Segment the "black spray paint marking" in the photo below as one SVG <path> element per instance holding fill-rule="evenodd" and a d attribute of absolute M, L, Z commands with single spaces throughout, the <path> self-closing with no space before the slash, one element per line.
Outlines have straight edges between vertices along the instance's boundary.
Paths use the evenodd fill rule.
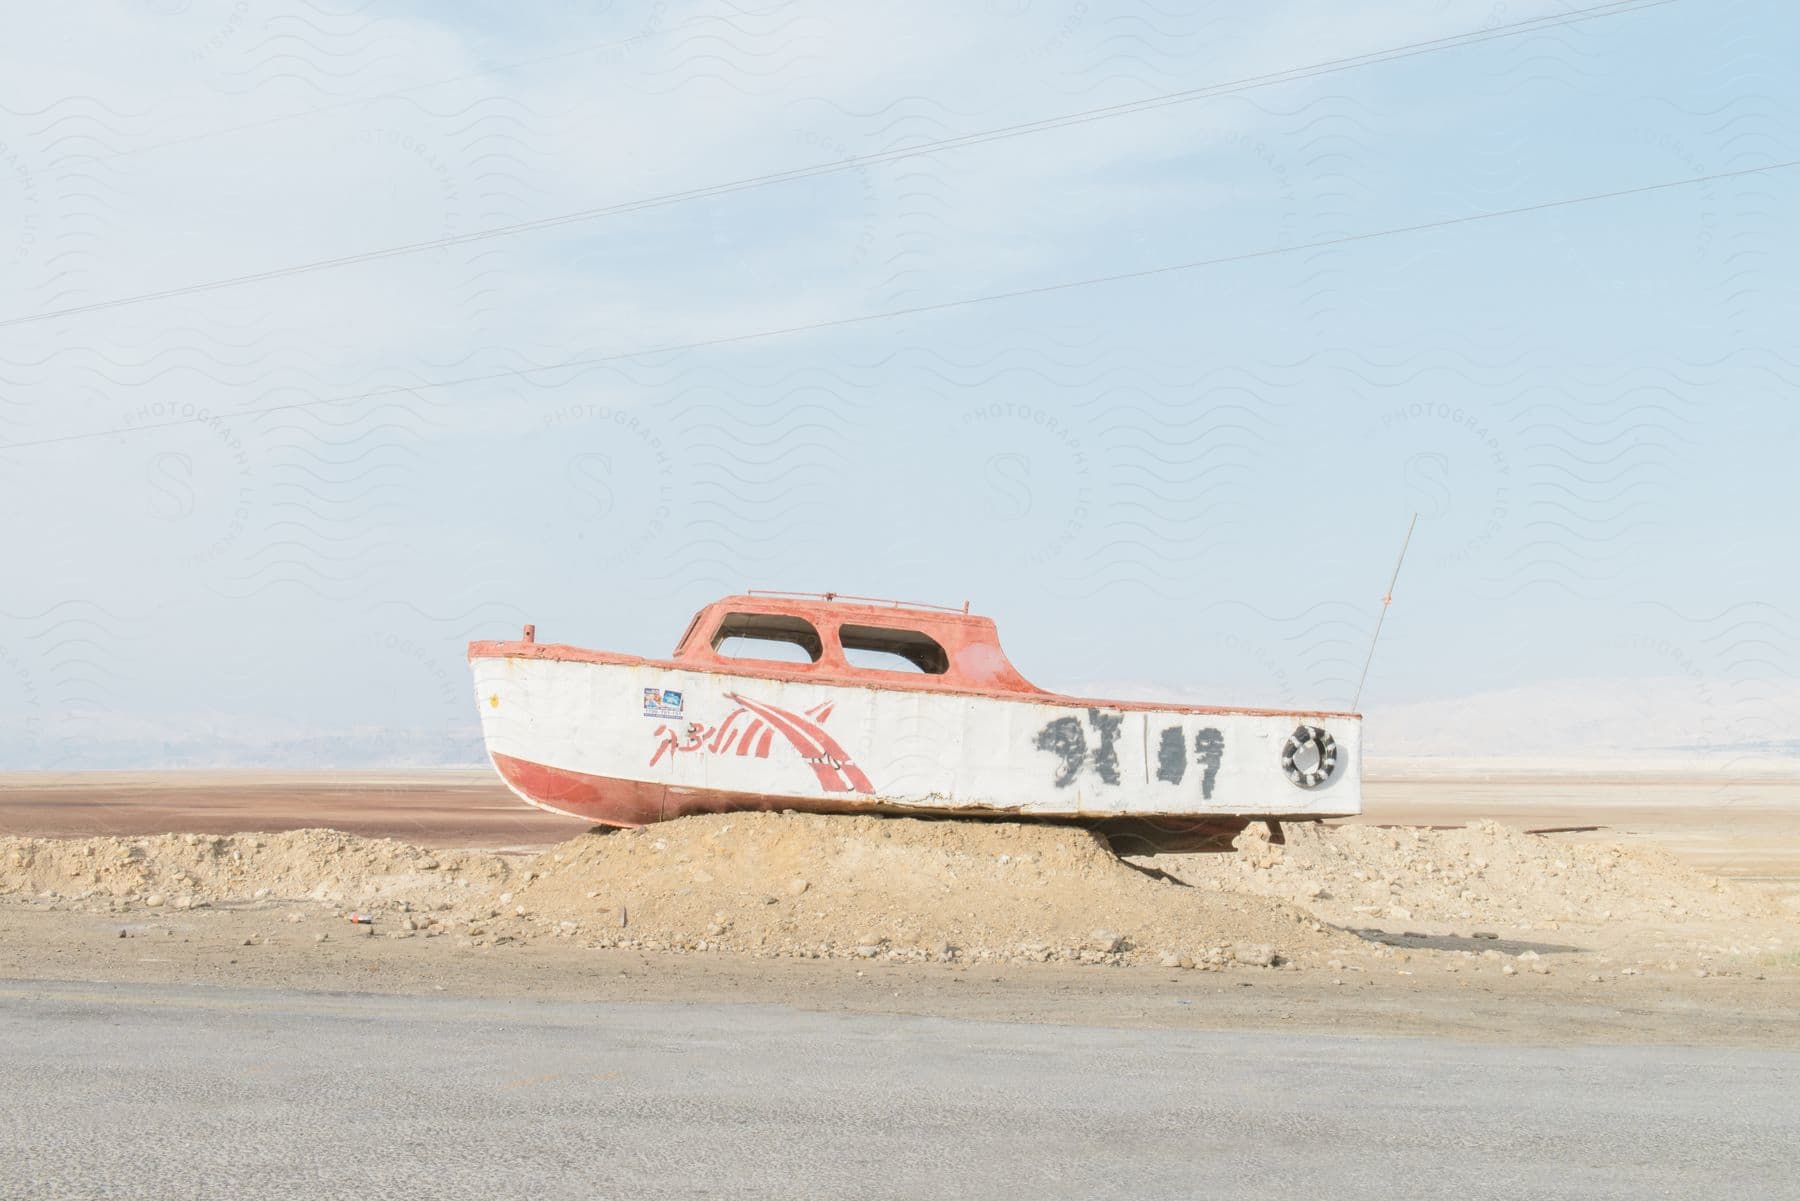
<path fill-rule="evenodd" d="M 1057 788 L 1067 787 L 1073 781 L 1087 756 L 1087 744 L 1080 722 L 1071 716 L 1052 720 L 1037 733 L 1035 745 L 1039 749 L 1048 751 L 1057 756 L 1061 762 L 1052 781 Z"/>
<path fill-rule="evenodd" d="M 1204 766 L 1201 784 L 1203 799 L 1210 799 L 1222 759 L 1224 744 L 1222 732 L 1215 728 L 1208 727 L 1197 731 L 1195 739 L 1196 757 Z"/>
<path fill-rule="evenodd" d="M 1168 726 L 1161 732 L 1158 751 L 1156 779 L 1178 785 L 1185 776 L 1187 756 L 1183 729 L 1179 726 Z M 1221 764 L 1224 745 L 1222 731 L 1208 726 L 1196 732 L 1194 743 L 1194 756 L 1203 766 L 1201 785 L 1203 799 L 1211 799 L 1216 778 Z"/>
<path fill-rule="evenodd" d="M 1092 765 L 1104 783 L 1114 785 L 1120 782 L 1115 741 L 1122 725 L 1122 713 L 1104 714 L 1098 709 L 1088 709 L 1088 722 L 1100 736 L 1100 746 L 1092 754 Z"/>
<path fill-rule="evenodd" d="M 1162 731 L 1158 749 L 1156 779 L 1178 785 L 1185 774 L 1187 753 L 1182 729 L 1178 726 L 1169 726 Z"/>
<path fill-rule="evenodd" d="M 1121 781 L 1115 744 L 1122 725 L 1122 714 L 1106 714 L 1097 709 L 1088 709 L 1088 724 L 1099 738 L 1099 746 L 1090 753 L 1087 736 L 1080 721 L 1071 715 L 1049 721 L 1037 734 L 1034 745 L 1057 756 L 1060 762 L 1053 780 L 1056 787 L 1066 787 L 1072 784 L 1084 766 L 1090 766 L 1104 784 L 1117 785 Z"/>
<path fill-rule="evenodd" d="M 1116 745 L 1122 726 L 1123 715 L 1089 708 L 1086 721 L 1098 737 L 1099 745 L 1091 753 L 1086 731 L 1078 719 L 1069 715 L 1049 721 L 1036 735 L 1035 746 L 1056 756 L 1059 763 L 1052 781 L 1058 789 L 1072 784 L 1085 766 L 1090 766 L 1103 783 L 1116 785 L 1121 782 Z M 1166 727 L 1160 734 L 1157 758 L 1156 779 L 1179 785 L 1186 774 L 1187 756 L 1184 731 L 1179 725 Z M 1223 756 L 1224 742 L 1222 731 L 1208 726 L 1195 733 L 1194 757 L 1202 765 L 1201 790 L 1203 799 L 1211 799 Z"/>

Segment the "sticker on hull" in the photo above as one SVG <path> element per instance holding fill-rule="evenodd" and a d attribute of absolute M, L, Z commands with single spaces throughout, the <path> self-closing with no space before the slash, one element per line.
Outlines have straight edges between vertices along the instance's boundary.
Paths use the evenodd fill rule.
<path fill-rule="evenodd" d="M 663 718 L 678 717 L 682 716 L 684 703 L 682 691 L 647 687 L 643 691 L 643 712 L 645 716 Z"/>

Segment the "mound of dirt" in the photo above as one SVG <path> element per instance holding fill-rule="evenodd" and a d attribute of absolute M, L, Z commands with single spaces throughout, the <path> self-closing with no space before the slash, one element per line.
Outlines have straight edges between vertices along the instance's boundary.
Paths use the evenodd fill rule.
<path fill-rule="evenodd" d="M 1190 884 L 1226 894 L 1250 894 L 1293 901 L 1326 921 L 1349 926 L 1405 922 L 1427 925 L 1491 925 L 1524 929 L 1612 923 L 1675 926 L 1793 920 L 1770 896 L 1691 869 L 1659 849 L 1576 842 L 1534 835 L 1487 820 L 1454 830 L 1301 824 L 1285 826 L 1286 845 L 1271 845 L 1264 827 L 1252 826 L 1236 839 L 1237 855 L 1162 856 L 1156 863 Z"/>
<path fill-rule="evenodd" d="M 363 838 L 331 830 L 310 829 L 273 834 L 206 835 L 190 833 L 131 838 L 50 839 L 0 838 L 0 894 L 86 902 L 99 898 L 127 906 L 189 908 L 200 904 L 270 899 L 319 901 L 368 905 L 403 902 L 418 907 L 435 907 L 503 886 L 514 870 L 502 856 L 470 851 L 432 852 L 392 840 Z"/>
<path fill-rule="evenodd" d="M 0 894 L 105 911 L 305 901 L 371 913 L 397 936 L 452 936 L 483 943 L 552 937 L 655 950 L 731 951 L 765 955 L 904 959 L 1156 962 L 1213 968 L 1234 961 L 1259 966 L 1351 945 L 1352 941 L 1279 898 L 1188 889 L 1123 863 L 1099 836 L 1073 827 L 793 814 L 749 813 L 687 818 L 638 830 L 588 833 L 527 861 L 481 852 L 430 852 L 400 843 L 314 830 L 268 835 L 176 835 L 136 839 L 0 840 Z"/>
<path fill-rule="evenodd" d="M 1768 896 L 1692 871 L 1660 851 L 1546 839 L 1486 821 L 1455 830 L 1289 825 L 1285 845 L 1273 845 L 1261 825 L 1240 834 L 1233 851 L 1122 860 L 1099 835 L 1069 826 L 781 813 L 742 813 L 687 818 L 636 830 L 588 833 L 531 858 L 476 851 L 438 851 L 324 830 L 221 837 L 195 834 L 73 840 L 0 838 L 0 897 L 93 912 L 165 911 L 208 906 L 279 910 L 296 923 L 361 911 L 389 937 L 451 937 L 458 946 L 568 939 L 589 946 L 800 957 L 1142 963 L 1206 967 L 1316 961 L 1369 947 L 1343 929 L 1471 930 L 1588 928 L 1601 943 L 1624 931 L 1783 945 L 1794 918 Z"/>

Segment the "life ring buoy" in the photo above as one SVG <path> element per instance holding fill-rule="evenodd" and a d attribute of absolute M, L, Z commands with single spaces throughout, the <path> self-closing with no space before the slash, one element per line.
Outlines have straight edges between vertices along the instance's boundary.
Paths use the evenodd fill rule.
<path fill-rule="evenodd" d="M 1333 776 L 1337 763 L 1337 748 L 1333 737 L 1322 728 L 1311 726 L 1299 726 L 1285 742 L 1281 758 L 1283 772 L 1296 786 L 1309 790 L 1319 787 Z M 1309 748 L 1316 752 L 1314 766 L 1309 769 L 1302 769 L 1295 760 Z"/>

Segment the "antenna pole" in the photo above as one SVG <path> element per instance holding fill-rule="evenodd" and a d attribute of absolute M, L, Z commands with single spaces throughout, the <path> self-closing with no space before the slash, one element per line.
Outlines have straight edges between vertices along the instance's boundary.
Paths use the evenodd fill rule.
<path fill-rule="evenodd" d="M 1356 712 L 1385 618 L 1413 531 L 1419 514 L 1413 512 L 1401 550 L 1391 577 L 1389 587 L 1381 599 L 1382 607 L 1352 703 L 1351 710 Z"/>

